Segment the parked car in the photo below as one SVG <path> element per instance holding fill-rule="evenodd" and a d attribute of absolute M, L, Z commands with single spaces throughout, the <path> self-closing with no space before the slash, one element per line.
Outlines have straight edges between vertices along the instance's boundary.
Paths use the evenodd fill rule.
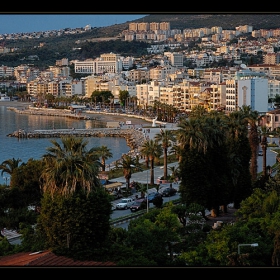
<path fill-rule="evenodd" d="M 264 151 L 260 150 L 259 149 L 258 156 L 263 156 L 263 152 Z"/>
<path fill-rule="evenodd" d="M 157 197 L 162 197 L 162 194 L 158 192 L 151 192 L 153 193 L 149 193 L 148 196 L 148 201 L 149 203 L 153 203 L 154 199 Z"/>
<path fill-rule="evenodd" d="M 129 198 L 123 198 L 120 202 L 116 204 L 116 208 L 117 210 L 124 209 L 128 209 L 132 204 L 134 200 L 135 199 Z"/>
<path fill-rule="evenodd" d="M 171 188 L 169 187 L 165 189 L 164 189 L 161 194 L 162 194 L 163 197 L 169 197 L 174 195 L 178 192 L 177 191 L 175 188 Z"/>
<path fill-rule="evenodd" d="M 131 212 L 135 212 L 141 210 L 141 209 L 145 209 L 147 207 L 146 203 L 146 199 L 144 198 L 140 198 L 142 199 L 138 199 L 134 201 L 130 207 Z"/>

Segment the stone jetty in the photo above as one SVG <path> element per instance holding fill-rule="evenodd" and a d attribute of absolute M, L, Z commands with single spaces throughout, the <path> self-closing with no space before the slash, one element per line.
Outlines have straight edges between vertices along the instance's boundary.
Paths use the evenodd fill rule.
<path fill-rule="evenodd" d="M 119 129 L 121 128 L 115 129 L 99 128 L 97 129 L 62 129 L 40 130 L 35 130 L 31 132 L 28 132 L 22 129 L 13 132 L 7 135 L 8 137 L 27 138 L 59 138 L 72 135 L 78 137 L 121 137 L 125 138 L 128 146 L 131 150 L 130 150 L 129 154 L 135 156 L 139 146 L 140 148 L 145 140 L 145 135 L 140 131 L 136 129 L 131 128 L 125 129 L 126 128 Z"/>

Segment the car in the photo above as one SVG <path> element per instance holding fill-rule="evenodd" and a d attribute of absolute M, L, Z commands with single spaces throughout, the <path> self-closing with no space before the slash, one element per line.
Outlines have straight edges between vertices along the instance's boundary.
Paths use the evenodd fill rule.
<path fill-rule="evenodd" d="M 120 202 L 116 204 L 116 209 L 119 210 L 124 209 L 128 209 L 132 204 L 134 200 L 135 199 L 129 198 L 123 198 Z"/>
<path fill-rule="evenodd" d="M 165 189 L 164 189 L 161 194 L 162 194 L 163 197 L 169 197 L 174 195 L 178 192 L 177 191 L 175 188 L 171 188 L 169 187 Z"/>
<path fill-rule="evenodd" d="M 258 156 L 263 156 L 263 152 L 264 151 L 260 150 L 259 149 Z"/>
<path fill-rule="evenodd" d="M 146 203 L 146 199 L 144 198 L 140 199 L 138 199 L 134 201 L 130 207 L 131 212 L 135 212 L 141 210 L 141 209 L 145 209 L 147 207 Z"/>
<path fill-rule="evenodd" d="M 153 203 L 154 199 L 157 197 L 163 197 L 161 196 L 163 195 L 158 192 L 151 192 L 153 193 L 149 193 L 148 196 L 148 201 L 149 203 Z"/>

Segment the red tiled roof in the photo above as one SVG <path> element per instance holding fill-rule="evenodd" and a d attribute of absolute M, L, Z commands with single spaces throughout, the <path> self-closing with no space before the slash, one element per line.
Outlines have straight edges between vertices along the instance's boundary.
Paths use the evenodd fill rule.
<path fill-rule="evenodd" d="M 28 252 L 18 253 L 13 255 L 5 256 L 0 257 L 0 266 L 24 266 L 47 267 L 63 267 L 67 266 L 76 267 L 100 267 L 117 266 L 114 262 L 107 261 L 109 262 L 86 261 L 73 260 L 73 259 L 62 256 L 57 256 L 49 250 L 44 252 L 34 252 L 36 253 Z"/>

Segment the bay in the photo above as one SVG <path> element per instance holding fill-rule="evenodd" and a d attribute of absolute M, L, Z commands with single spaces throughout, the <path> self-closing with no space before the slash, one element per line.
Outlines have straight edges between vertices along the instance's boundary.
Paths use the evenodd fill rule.
<path fill-rule="evenodd" d="M 13 137 L 9 137 L 8 134 L 12 133 L 20 129 L 30 132 L 34 130 L 59 129 L 69 129 L 73 128 L 78 129 L 88 129 L 95 128 L 96 124 L 94 120 L 77 120 L 72 118 L 52 116 L 36 115 L 20 114 L 8 109 L 9 107 L 5 106 L 0 103 L 0 163 L 8 159 L 22 159 L 21 163 L 26 162 L 31 158 L 36 159 L 40 159 L 46 152 L 46 148 L 52 146 L 50 140 L 54 139 L 59 142 L 60 138 L 31 138 L 25 139 Z M 98 147 L 102 145 L 107 146 L 114 156 L 105 161 L 107 165 L 121 158 L 122 154 L 127 153 L 130 149 L 127 145 L 125 138 L 115 137 L 88 137 L 84 140 L 88 141 L 87 148 Z M 0 176 L 0 184 L 9 184 L 9 175 L 5 173 Z"/>

